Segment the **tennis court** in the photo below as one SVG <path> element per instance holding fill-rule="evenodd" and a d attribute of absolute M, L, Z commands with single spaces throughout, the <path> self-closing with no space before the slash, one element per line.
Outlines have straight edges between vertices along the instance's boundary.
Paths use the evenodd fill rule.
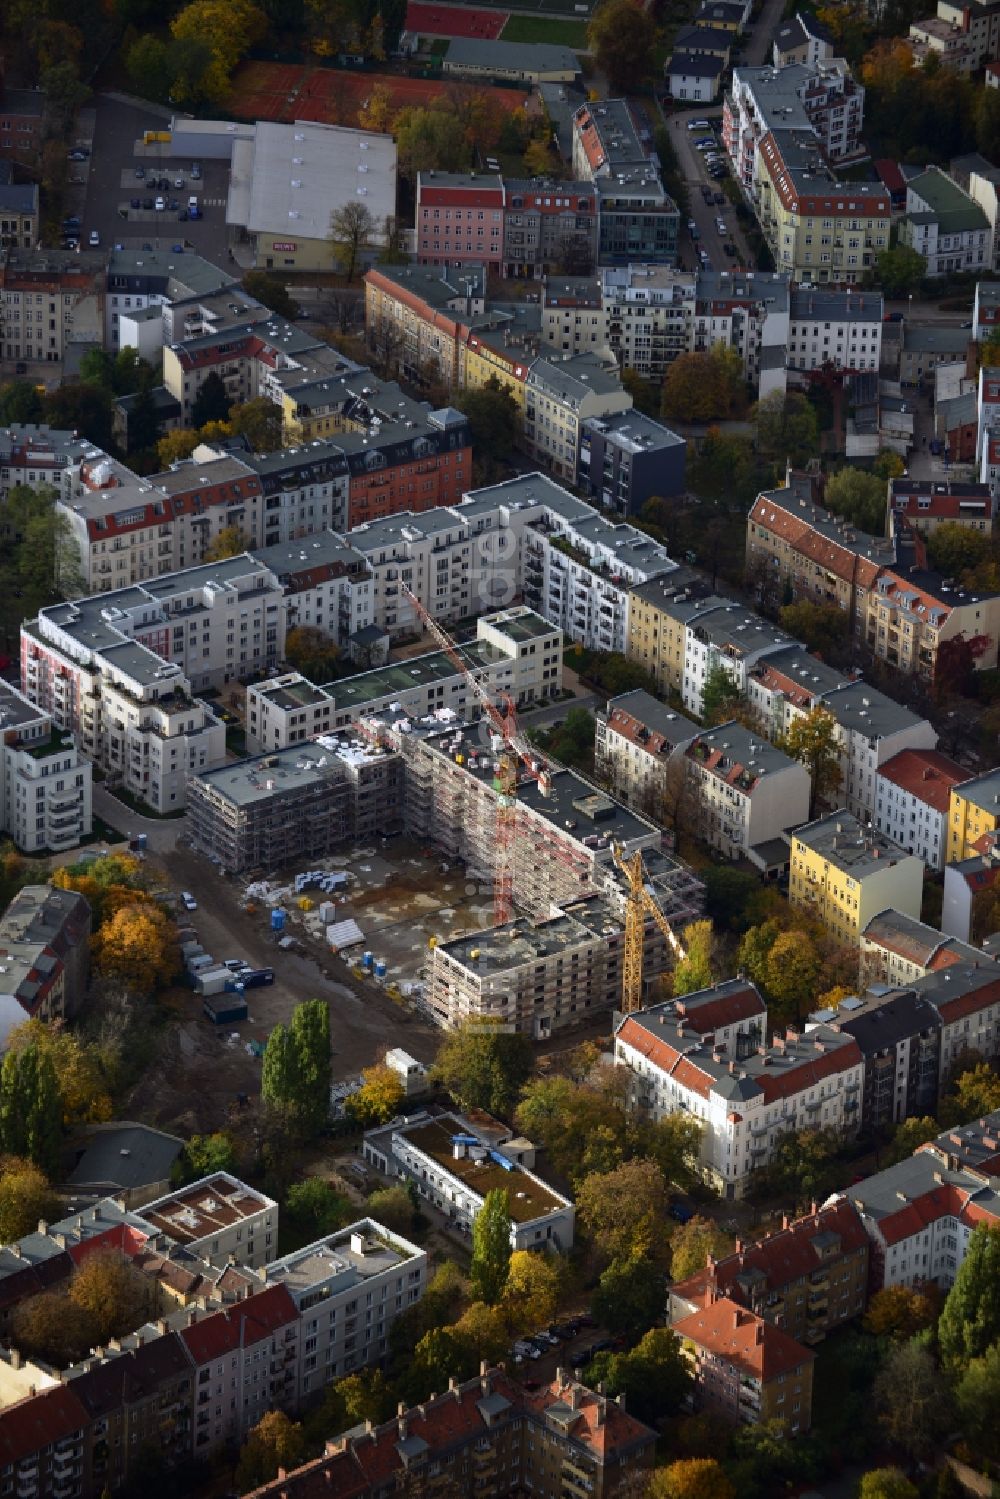
<path fill-rule="evenodd" d="M 406 30 L 412 34 L 453 38 L 457 37 L 497 40 L 509 16 L 502 11 L 484 10 L 453 6 L 438 6 L 415 0 L 409 0 L 406 16 Z"/>
<path fill-rule="evenodd" d="M 232 111 L 239 118 L 271 120 L 288 123 L 297 119 L 356 127 L 358 114 L 377 86 L 386 88 L 392 113 L 406 108 L 426 106 L 457 91 L 467 95 L 470 85 L 456 81 L 416 78 L 393 74 L 329 69 L 258 62 L 246 63 L 234 77 Z M 487 92 L 510 114 L 525 105 L 525 94 L 519 89 L 476 87 L 476 92 Z"/>

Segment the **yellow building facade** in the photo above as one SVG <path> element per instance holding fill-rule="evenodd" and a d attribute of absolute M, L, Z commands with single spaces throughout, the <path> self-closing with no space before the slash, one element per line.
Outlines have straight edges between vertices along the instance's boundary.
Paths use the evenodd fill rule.
<path fill-rule="evenodd" d="M 1000 770 L 993 770 L 983 775 L 953 787 L 950 794 L 948 825 L 947 863 L 952 863 L 974 856 L 977 851 L 974 844 L 985 834 L 996 831 L 1000 824 Z"/>

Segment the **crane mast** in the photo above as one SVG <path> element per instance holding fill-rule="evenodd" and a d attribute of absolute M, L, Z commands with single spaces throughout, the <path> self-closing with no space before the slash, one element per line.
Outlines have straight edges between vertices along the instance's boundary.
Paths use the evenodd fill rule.
<path fill-rule="evenodd" d="M 612 843 L 612 855 L 615 863 L 625 877 L 628 887 L 626 898 L 622 1009 L 626 1015 L 642 1008 L 643 960 L 645 921 L 648 912 L 665 937 L 677 961 L 684 960 L 686 952 L 663 913 L 646 888 L 646 874 L 641 851 L 626 857 L 621 844 Z"/>

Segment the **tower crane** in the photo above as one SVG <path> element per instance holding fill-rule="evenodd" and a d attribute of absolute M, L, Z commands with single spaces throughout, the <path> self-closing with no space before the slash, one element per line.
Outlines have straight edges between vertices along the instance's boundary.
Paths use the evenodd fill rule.
<path fill-rule="evenodd" d="M 681 961 L 686 957 L 686 951 L 648 889 L 641 850 L 626 858 L 621 843 L 612 843 L 612 855 L 615 863 L 627 880 L 628 892 L 626 898 L 622 1010 L 626 1014 L 640 1009 L 642 1000 L 644 935 L 646 913 L 650 915 L 666 938 L 676 960 Z"/>
<path fill-rule="evenodd" d="M 479 679 L 453 639 L 407 586 L 402 584 L 402 591 L 414 608 L 421 621 L 464 678 L 503 747 L 499 756 L 493 788 L 497 801 L 494 860 L 494 926 L 507 924 L 513 917 L 513 855 L 516 830 L 517 778 L 519 762 L 538 783 L 541 794 L 546 797 L 551 791 L 551 775 L 525 738 L 518 724 L 514 700 L 508 693 L 500 694 L 499 704 Z"/>

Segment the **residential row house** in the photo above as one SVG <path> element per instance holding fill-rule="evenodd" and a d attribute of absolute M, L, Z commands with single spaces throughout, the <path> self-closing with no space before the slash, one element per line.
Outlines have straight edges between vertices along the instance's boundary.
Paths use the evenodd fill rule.
<path fill-rule="evenodd" d="M 22 886 L 0 918 L 0 953 L 4 959 L 0 971 L 0 1048 L 7 1051 L 10 1029 L 26 1020 L 56 1021 L 72 1019 L 79 1013 L 87 990 L 91 910 L 87 901 L 75 892 L 46 885 Z"/>
<path fill-rule="evenodd" d="M 871 827 L 866 826 L 844 809 L 794 829 L 790 835 L 789 902 L 821 922 L 839 942 L 850 948 L 859 948 L 863 931 L 873 916 L 889 907 L 919 919 L 923 890 L 923 862 Z"/>
<path fill-rule="evenodd" d="M 733 720 L 697 734 L 681 751 L 687 782 L 692 789 L 694 804 L 691 814 L 700 839 L 729 859 L 746 858 L 755 847 L 780 839 L 785 830 L 805 821 L 809 814 L 811 783 L 805 767 L 740 723 Z"/>
<path fill-rule="evenodd" d="M 9 362 L 62 365 L 72 345 L 100 344 L 102 340 L 104 309 L 103 257 L 95 251 L 62 251 L 55 249 L 7 248 L 0 250 L 0 358 Z M 3 122 L 0 118 L 0 141 Z"/>
<path fill-rule="evenodd" d="M 568 182 L 543 179 L 505 179 L 498 174 L 461 173 L 418 172 L 416 206 L 416 244 L 418 264 L 443 267 L 479 264 L 492 274 L 523 279 L 539 279 L 563 270 L 579 274 L 590 271 L 597 261 L 597 236 L 600 199 L 591 180 Z"/>
<path fill-rule="evenodd" d="M 765 1319 L 725 1296 L 708 1297 L 704 1305 L 671 1324 L 695 1377 L 694 1406 L 733 1425 L 767 1423 L 779 1426 L 789 1437 L 806 1433 L 811 1427 L 814 1352 Z"/>
<path fill-rule="evenodd" d="M 968 771 L 939 750 L 904 750 L 882 764 L 876 776 L 875 826 L 897 844 L 921 859 L 927 868 L 939 872 L 944 869 L 948 843 L 948 818 L 952 788 L 968 780 Z"/>
<path fill-rule="evenodd" d="M 927 974 L 963 961 L 981 964 L 985 951 L 889 907 L 872 919 L 862 933 L 860 979 L 863 988 L 880 984 L 890 988 L 904 987 Z"/>

